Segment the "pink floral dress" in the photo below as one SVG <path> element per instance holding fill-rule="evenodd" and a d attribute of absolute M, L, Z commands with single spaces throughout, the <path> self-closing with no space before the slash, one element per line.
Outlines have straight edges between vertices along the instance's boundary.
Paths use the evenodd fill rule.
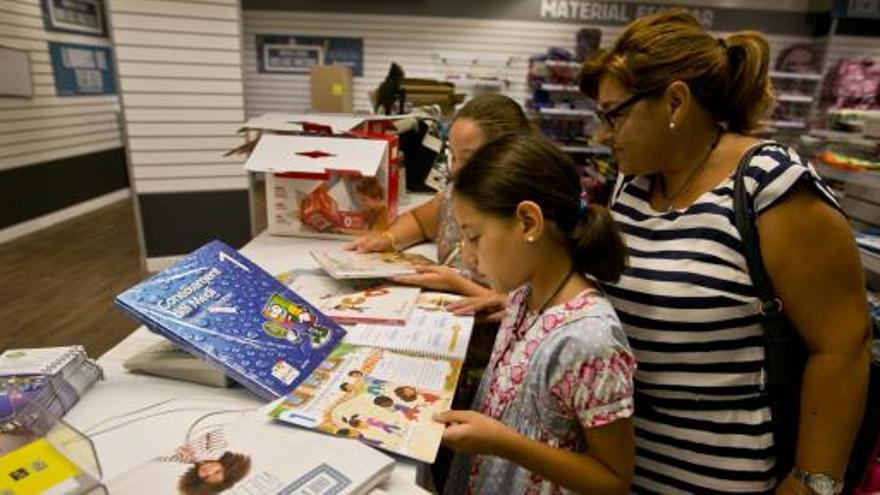
<path fill-rule="evenodd" d="M 499 329 L 489 366 L 481 382 L 473 408 L 514 428 L 526 437 L 574 452 L 586 451 L 582 429 L 602 426 L 633 415 L 633 380 L 635 361 L 617 316 L 607 299 L 597 290 L 587 289 L 567 302 L 548 309 L 540 316 L 528 311 L 525 304 L 530 291 L 530 286 L 524 286 L 511 293 L 506 316 Z M 563 488 L 505 459 L 492 456 L 469 456 L 458 454 L 455 459 L 444 493 L 505 494 L 546 494 L 567 493 Z"/>

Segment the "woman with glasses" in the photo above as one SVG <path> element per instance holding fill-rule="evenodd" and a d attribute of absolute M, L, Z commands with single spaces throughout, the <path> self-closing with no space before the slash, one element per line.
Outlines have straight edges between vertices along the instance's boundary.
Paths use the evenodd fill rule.
<path fill-rule="evenodd" d="M 597 100 L 601 140 L 612 148 L 621 173 L 610 207 L 626 241 L 630 264 L 618 283 L 605 286 L 627 332 L 639 366 L 635 377 L 637 457 L 634 485 L 637 492 L 727 492 L 839 493 L 846 462 L 863 412 L 868 369 L 868 323 L 861 266 L 849 226 L 832 195 L 810 165 L 791 148 L 775 142 L 763 142 L 750 136 L 773 101 L 768 76 L 768 42 L 757 32 L 741 32 L 717 40 L 686 12 L 671 10 L 640 18 L 625 28 L 610 50 L 599 53 L 584 66 L 582 89 Z M 802 381 L 796 447 L 791 465 L 776 461 L 772 420 L 791 421 L 797 418 L 771 418 L 758 299 L 743 253 L 743 243 L 734 222 L 732 178 L 742 157 L 752 150 L 745 181 L 760 240 L 761 257 L 786 316 L 806 346 L 808 354 Z"/>

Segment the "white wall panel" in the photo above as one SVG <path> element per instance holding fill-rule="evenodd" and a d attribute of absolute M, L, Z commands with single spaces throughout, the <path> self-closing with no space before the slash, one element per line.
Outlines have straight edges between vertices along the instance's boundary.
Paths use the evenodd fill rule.
<path fill-rule="evenodd" d="M 0 45 L 28 51 L 34 88 L 34 98 L 0 97 L 0 170 L 26 166 L 50 160 L 66 158 L 86 153 L 96 152 L 120 146 L 118 118 L 118 99 L 117 95 L 88 97 L 57 97 L 48 48 L 48 41 L 105 46 L 110 46 L 110 39 L 49 31 L 44 28 L 39 0 L 0 0 Z"/>
<path fill-rule="evenodd" d="M 589 25 L 547 22 L 480 19 L 279 11 L 244 11 L 245 78 L 245 97 L 249 117 L 271 111 L 306 111 L 309 107 L 309 80 L 307 76 L 258 73 L 256 43 L 256 34 L 287 34 L 362 37 L 364 42 L 364 76 L 354 78 L 354 99 L 356 111 L 370 110 L 368 92 L 376 88 L 384 78 L 392 61 L 401 65 L 407 76 L 441 79 L 449 73 L 496 73 L 510 82 L 503 92 L 523 104 L 531 92 L 526 84 L 528 57 L 546 52 L 551 45 L 573 50 L 576 30 Z M 790 43 L 808 41 L 806 37 L 770 35 L 773 54 Z M 602 45 L 609 46 L 621 28 L 595 25 L 603 32 Z M 508 64 L 491 64 L 491 59 L 507 59 Z"/>
<path fill-rule="evenodd" d="M 239 11 L 237 0 L 185 1 L 141 0 L 108 0 L 118 61 L 120 82 L 134 187 L 138 194 L 248 188 L 242 157 L 222 157 L 223 152 L 242 143 L 236 132 L 244 120 L 244 108 Z"/>

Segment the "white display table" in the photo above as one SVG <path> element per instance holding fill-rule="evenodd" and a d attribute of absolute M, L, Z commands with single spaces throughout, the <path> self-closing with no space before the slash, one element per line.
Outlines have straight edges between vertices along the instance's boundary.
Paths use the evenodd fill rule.
<path fill-rule="evenodd" d="M 265 406 L 265 402 L 242 388 L 217 388 L 191 383 L 132 373 L 123 368 L 122 364 L 127 358 L 162 338 L 141 327 L 97 360 L 105 372 L 105 379 L 97 383 L 65 417 L 68 422 L 94 440 L 105 480 L 155 456 L 172 450 L 183 441 L 194 422 L 213 412 L 218 413 L 198 422 L 200 427 L 211 422 L 225 422 L 244 412 Z M 288 237 L 277 237 L 262 233 L 240 250 L 246 256 L 272 274 L 278 274 L 289 270 L 318 268 L 308 253 L 312 249 L 338 247 L 342 242 Z M 420 469 L 416 462 L 400 458 L 390 478 L 376 493 L 428 493 L 416 484 Z M 421 245 L 414 251 L 434 257 L 435 248 L 430 245 Z"/>

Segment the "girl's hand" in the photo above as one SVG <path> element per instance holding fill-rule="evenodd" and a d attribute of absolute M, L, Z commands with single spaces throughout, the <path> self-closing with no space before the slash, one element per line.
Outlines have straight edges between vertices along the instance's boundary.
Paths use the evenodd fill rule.
<path fill-rule="evenodd" d="M 388 235 L 384 235 L 380 232 L 371 231 L 366 234 L 359 237 L 351 243 L 346 245 L 344 249 L 355 250 L 359 252 L 377 252 L 388 251 L 392 249 L 391 242 Z"/>
<path fill-rule="evenodd" d="M 518 432 L 497 420 L 478 412 L 466 410 L 452 410 L 435 415 L 433 419 L 447 425 L 442 438 L 442 444 L 454 450 L 470 454 L 487 455 L 498 455 L 507 441 L 519 436 Z"/>
<path fill-rule="evenodd" d="M 485 295 L 464 298 L 449 304 L 446 309 L 457 315 L 476 314 L 479 321 L 496 322 L 501 321 L 506 313 L 507 295 L 493 291 Z"/>
<path fill-rule="evenodd" d="M 456 270 L 450 267 L 444 266 L 414 266 L 418 274 L 397 276 L 390 278 L 394 282 L 422 287 L 427 289 L 452 292 L 460 292 L 460 286 L 468 280 Z"/>

